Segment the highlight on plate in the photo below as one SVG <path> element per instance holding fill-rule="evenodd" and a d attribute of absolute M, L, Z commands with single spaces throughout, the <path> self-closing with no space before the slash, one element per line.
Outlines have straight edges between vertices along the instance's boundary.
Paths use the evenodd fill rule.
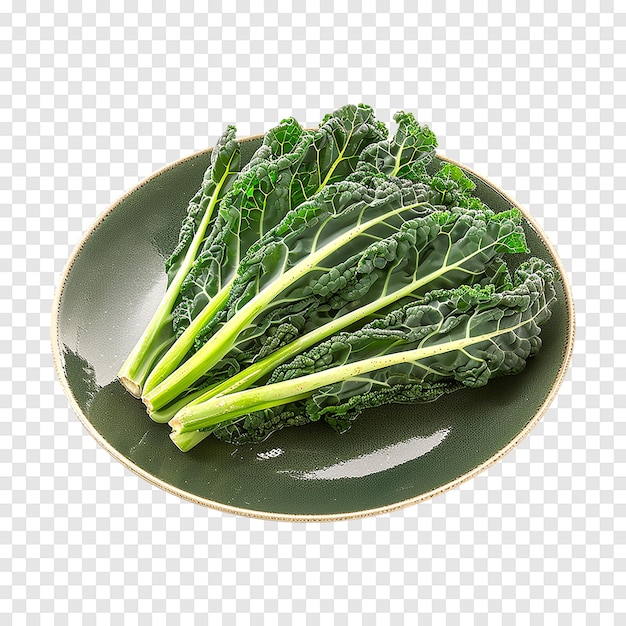
<path fill-rule="evenodd" d="M 293 118 L 286 119 L 268 132 L 249 162 L 243 166 L 235 127 L 229 126 L 216 144 L 200 187 L 189 203 L 176 248 L 166 263 L 167 289 L 158 308 L 120 370 L 119 379 L 129 392 L 142 399 L 152 420 L 170 424 L 172 441 L 184 452 L 211 435 L 232 443 L 259 442 L 279 429 L 321 420 L 341 434 L 365 409 L 395 402 L 416 403 L 433 401 L 460 388 L 485 386 L 494 377 L 517 374 L 541 348 L 541 326 L 549 319 L 555 299 L 556 270 L 542 259 L 530 258 L 518 209 L 496 213 L 473 195 L 475 186 L 459 167 L 447 162 L 433 169 L 437 141 L 432 131 L 403 110 L 393 116 L 397 126 L 391 135 L 369 106 L 348 104 L 325 116 L 317 130 L 306 130 Z"/>

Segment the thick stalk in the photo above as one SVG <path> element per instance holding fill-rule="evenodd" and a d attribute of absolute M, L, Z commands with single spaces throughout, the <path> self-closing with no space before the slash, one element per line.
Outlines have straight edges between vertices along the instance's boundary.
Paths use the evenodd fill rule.
<path fill-rule="evenodd" d="M 212 298 L 202 310 L 191 322 L 185 330 L 162 357 L 146 379 L 144 386 L 144 395 L 148 393 L 171 374 L 182 361 L 192 347 L 198 333 L 223 306 L 229 297 L 232 279 Z"/>
<path fill-rule="evenodd" d="M 529 322 L 525 320 L 510 327 L 502 328 L 476 336 L 467 336 L 457 340 L 371 358 L 366 360 L 335 367 L 293 379 L 249 389 L 213 399 L 207 402 L 186 407 L 179 412 L 169 423 L 174 431 L 183 433 L 205 428 L 211 428 L 221 423 L 255 411 L 284 404 L 308 397 L 316 389 L 371 372 L 403 363 L 414 362 L 448 352 L 460 350 L 516 329 Z"/>
<path fill-rule="evenodd" d="M 212 216 L 214 208 L 219 198 L 222 187 L 231 172 L 227 169 L 214 191 L 189 248 L 175 276 L 169 285 L 163 298 L 153 317 L 119 371 L 118 378 L 130 393 L 136 397 L 141 397 L 142 387 L 155 362 L 168 344 L 162 341 L 155 345 L 155 341 L 171 321 L 171 313 L 179 293 L 181 285 L 194 262 Z M 172 335 L 170 343 L 174 341 Z"/>
<path fill-rule="evenodd" d="M 207 394 L 207 388 L 205 387 L 187 394 L 176 401 L 171 403 L 160 409 L 149 413 L 149 417 L 154 421 L 158 423 L 167 423 L 180 410 L 192 402 Z"/>

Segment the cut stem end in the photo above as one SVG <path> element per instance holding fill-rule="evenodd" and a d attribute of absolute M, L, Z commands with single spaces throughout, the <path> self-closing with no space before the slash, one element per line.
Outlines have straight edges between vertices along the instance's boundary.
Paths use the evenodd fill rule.
<path fill-rule="evenodd" d="M 124 376 L 119 378 L 120 382 L 130 394 L 137 398 L 141 398 L 142 390 L 141 386 L 132 380 Z"/>

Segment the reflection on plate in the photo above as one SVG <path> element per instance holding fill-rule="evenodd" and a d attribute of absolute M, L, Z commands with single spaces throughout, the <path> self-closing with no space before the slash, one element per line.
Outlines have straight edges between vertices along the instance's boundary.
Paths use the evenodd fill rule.
<path fill-rule="evenodd" d="M 415 436 L 355 457 L 342 460 L 329 466 L 306 471 L 294 471 L 290 472 L 294 477 L 303 480 L 334 480 L 363 477 L 388 470 L 418 458 L 431 451 L 443 441 L 449 433 L 449 429 L 441 429 L 429 436 Z"/>
<path fill-rule="evenodd" d="M 153 175 L 109 208 L 86 234 L 67 264 L 55 299 L 52 328 L 53 353 L 57 372 L 76 414 L 99 443 L 127 467 L 159 487 L 193 501 L 222 510 L 264 518 L 298 520 L 344 519 L 388 511 L 422 501 L 457 485 L 480 472 L 513 448 L 537 423 L 556 394 L 571 358 L 574 330 L 573 300 L 564 280 L 557 285 L 558 304 L 543 333 L 544 348 L 519 376 L 493 381 L 481 389 L 465 389 L 428 404 L 390 406 L 367 410 L 343 436 L 320 423 L 280 431 L 259 445 L 234 446 L 209 438 L 188 453 L 181 453 L 169 440 L 169 426 L 150 421 L 140 401 L 130 396 L 116 380 L 116 373 L 149 319 L 165 287 L 164 261 L 176 245 L 178 229 L 188 201 L 199 185 L 211 151 L 205 151 L 178 162 Z M 562 266 L 543 234 L 524 211 L 526 233 L 531 254 L 553 262 L 563 275 Z M 486 181 L 464 168 L 477 185 L 476 194 L 496 211 L 509 209 L 514 202 Z M 245 141 L 244 161 L 258 147 L 261 138 L 250 138 Z"/>

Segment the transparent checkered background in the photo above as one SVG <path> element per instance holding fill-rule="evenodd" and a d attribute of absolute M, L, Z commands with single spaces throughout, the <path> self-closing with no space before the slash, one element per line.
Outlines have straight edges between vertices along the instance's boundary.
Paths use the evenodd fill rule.
<path fill-rule="evenodd" d="M 347 1 L 277 2 L 211 2 L 208 10 L 177 2 L 115 2 L 109 12 L 91 2 L 1 2 L 0 6 L 0 325 L 1 487 L 0 622 L 16 624 L 59 623 L 174 623 L 247 624 L 415 624 L 498 624 L 625 624 L 625 438 L 626 382 L 624 256 L 625 233 L 626 15 L 621 2 L 577 2 L 502 3 L 419 2 Z M 161 166 L 212 144 L 227 123 L 236 122 L 241 135 L 260 133 L 288 114 L 311 126 L 339 104 L 361 101 L 371 104 L 387 123 L 398 108 L 413 111 L 439 135 L 441 152 L 476 169 L 529 208 L 555 244 L 568 271 L 576 299 L 578 331 L 573 364 L 556 401 L 530 436 L 502 461 L 472 481 L 425 504 L 373 518 L 330 524 L 275 523 L 227 515 L 180 500 L 137 478 L 98 447 L 73 414 L 55 377 L 49 346 L 49 319 L 55 283 L 80 236 L 112 201 Z"/>

